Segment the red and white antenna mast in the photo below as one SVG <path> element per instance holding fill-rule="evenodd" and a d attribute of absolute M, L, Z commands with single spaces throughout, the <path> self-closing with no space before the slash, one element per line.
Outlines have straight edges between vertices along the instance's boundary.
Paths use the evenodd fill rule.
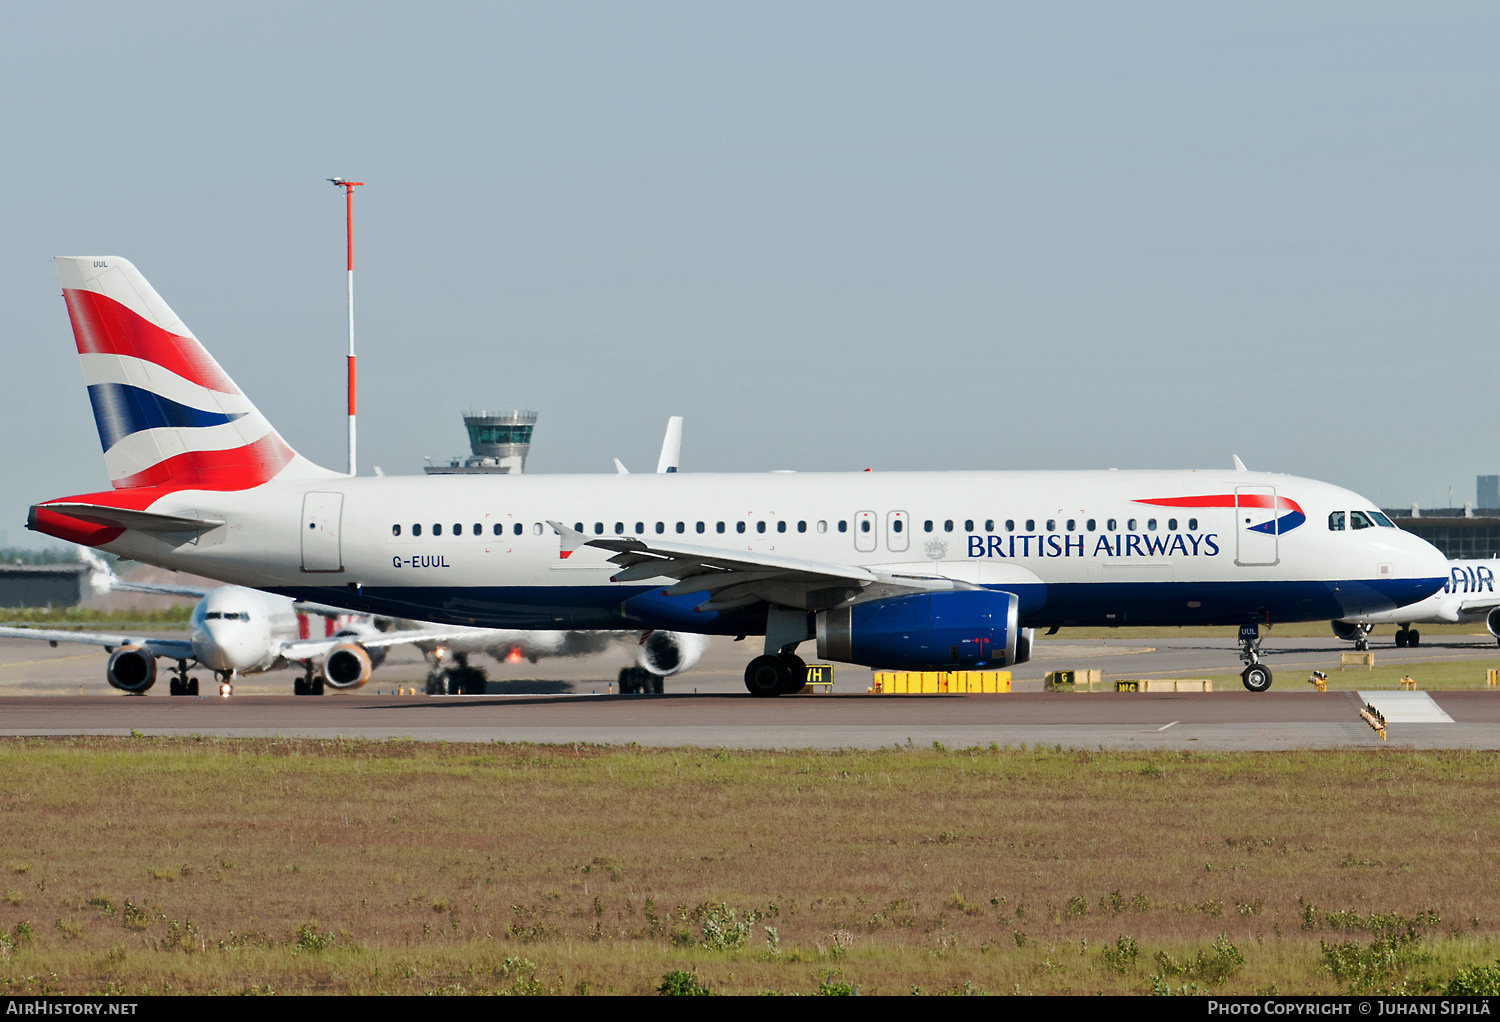
<path fill-rule="evenodd" d="M 352 234 L 352 198 L 353 188 L 363 186 L 363 182 L 352 181 L 337 177 L 326 179 L 346 191 L 347 281 L 348 307 L 348 344 L 347 367 L 348 373 L 347 416 L 348 438 L 348 475 L 356 475 L 356 376 L 354 338 L 353 257 Z"/>

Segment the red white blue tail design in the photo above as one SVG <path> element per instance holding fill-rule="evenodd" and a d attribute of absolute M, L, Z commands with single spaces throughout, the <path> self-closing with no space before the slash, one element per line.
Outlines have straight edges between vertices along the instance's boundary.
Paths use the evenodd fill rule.
<path fill-rule="evenodd" d="M 237 490 L 255 487 L 275 477 L 317 477 L 331 475 L 294 453 L 130 262 L 114 256 L 97 257 L 57 257 L 56 262 L 110 478 L 115 489 L 144 488 Z"/>

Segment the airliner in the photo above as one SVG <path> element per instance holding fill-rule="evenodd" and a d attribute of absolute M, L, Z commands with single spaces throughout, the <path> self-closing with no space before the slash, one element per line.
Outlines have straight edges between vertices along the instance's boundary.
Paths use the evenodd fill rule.
<path fill-rule="evenodd" d="M 391 646 L 409 643 L 421 649 L 431 664 L 426 690 L 435 696 L 484 693 L 485 673 L 468 661 L 478 653 L 509 661 L 592 655 L 624 645 L 639 665 L 620 670 L 620 693 L 662 692 L 662 679 L 693 667 L 707 645 L 704 636 L 660 631 L 632 632 L 522 631 L 434 625 L 353 614 L 343 608 L 307 603 L 238 586 L 204 587 L 122 580 L 94 550 L 79 548 L 80 557 L 90 567 L 89 584 L 96 596 L 110 591 L 193 597 L 198 600 L 190 613 L 187 640 L 85 630 L 0 627 L 0 637 L 102 646 L 111 654 L 105 670 L 107 684 L 130 695 L 143 695 L 156 684 L 159 658 L 177 664 L 168 689 L 173 696 L 200 695 L 198 680 L 189 673 L 192 664 L 214 672 L 221 695 L 231 695 L 237 678 L 300 664 L 304 673 L 293 682 L 294 695 L 322 695 L 327 687 L 343 692 L 366 685 Z"/>
<path fill-rule="evenodd" d="M 29 528 L 152 564 L 366 613 L 464 626 L 555 630 L 641 628 L 765 638 L 744 674 L 750 693 L 769 697 L 801 689 L 806 668 L 796 650 L 810 639 L 827 660 L 902 670 L 992 669 L 1026 662 L 1036 627 L 1239 624 L 1245 688 L 1263 692 L 1273 681 L 1256 644 L 1260 625 L 1380 612 L 1425 599 L 1447 581 L 1447 562 L 1432 545 L 1397 528 L 1358 493 L 1309 479 L 1244 470 L 1124 471 L 1012 471 L 392 477 L 351 477 L 312 464 L 289 446 L 131 263 L 109 255 L 55 260 L 113 489 L 44 501 L 31 508 Z M 1374 529 L 1335 531 L 1332 516 L 1358 510 L 1373 517 Z"/>
<path fill-rule="evenodd" d="M 1394 623 L 1399 626 L 1393 639 L 1398 648 L 1420 646 L 1420 631 L 1410 626 L 1420 623 L 1484 623 L 1490 635 L 1500 643 L 1500 594 L 1495 585 L 1500 570 L 1500 559 L 1450 560 L 1449 574 L 1442 589 L 1423 600 L 1398 609 L 1365 614 L 1332 622 L 1334 633 L 1343 639 L 1355 641 L 1358 650 L 1368 649 L 1368 637 L 1376 624 Z"/>

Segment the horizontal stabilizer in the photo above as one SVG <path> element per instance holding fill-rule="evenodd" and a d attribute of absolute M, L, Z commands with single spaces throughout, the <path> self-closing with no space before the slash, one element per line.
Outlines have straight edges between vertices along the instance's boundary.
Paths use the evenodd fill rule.
<path fill-rule="evenodd" d="M 187 517 L 140 510 L 126 509 L 97 504 L 58 502 L 34 506 L 32 512 L 42 509 L 73 518 L 107 526 L 149 532 L 172 532 L 205 531 L 225 524 L 223 519 Z"/>

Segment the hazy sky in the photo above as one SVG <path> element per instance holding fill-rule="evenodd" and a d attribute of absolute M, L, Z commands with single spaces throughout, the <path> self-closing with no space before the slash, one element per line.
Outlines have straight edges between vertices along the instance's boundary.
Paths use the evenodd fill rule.
<path fill-rule="evenodd" d="M 534 472 L 652 470 L 667 415 L 685 415 L 684 470 L 1222 466 L 1237 452 L 1251 467 L 1329 479 L 1387 505 L 1473 500 L 1475 474 L 1500 472 L 1497 332 L 1500 12 L 1493 4 L 816 4 L 529 4 L 8 4 L 0 39 L 0 436 L 0 542 L 23 542 L 26 506 L 108 484 L 51 256 L 106 253 L 131 259 L 296 449 L 319 463 L 343 468 L 343 201 L 327 176 L 366 180 L 356 197 L 357 340 L 361 368 L 360 463 L 398 474 L 467 450 L 459 415 L 466 406 L 530 406 L 542 411 L 530 467 Z"/>

